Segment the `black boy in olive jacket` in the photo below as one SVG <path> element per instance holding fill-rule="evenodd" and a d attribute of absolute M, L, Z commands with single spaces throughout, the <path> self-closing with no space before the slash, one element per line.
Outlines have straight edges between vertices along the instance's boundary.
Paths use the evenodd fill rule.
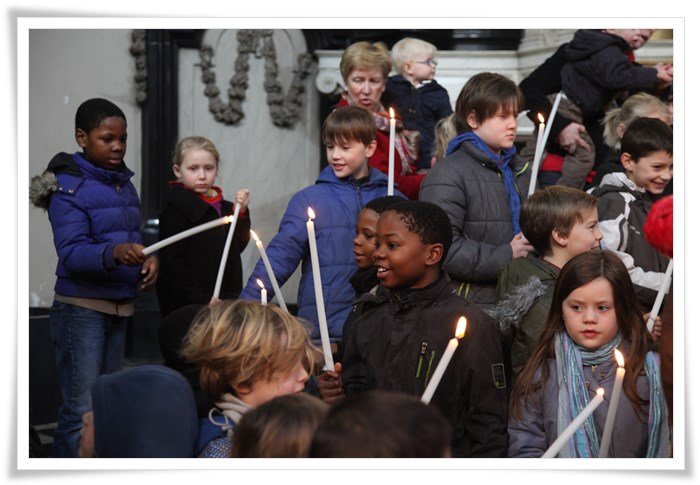
<path fill-rule="evenodd" d="M 377 293 L 366 293 L 359 301 L 371 302 L 371 308 L 357 319 L 349 334 L 342 364 L 342 381 L 346 396 L 374 389 L 402 392 L 418 396 L 422 395 L 450 339 L 454 337 L 459 316 L 467 316 L 468 327 L 430 403 L 442 410 L 454 427 L 453 456 L 458 457 L 505 457 L 508 446 L 507 423 L 507 395 L 500 339 L 496 323 L 475 305 L 458 296 L 450 279 L 439 267 L 443 251 L 449 248 L 451 233 L 449 220 L 443 210 L 428 202 L 408 202 L 394 206 L 380 217 L 377 233 L 378 248 L 374 256 L 381 284 Z M 427 214 L 411 213 L 411 205 L 418 204 L 433 206 Z M 441 235 L 434 239 L 435 229 L 423 226 L 440 226 Z"/>
<path fill-rule="evenodd" d="M 222 254 L 229 228 L 228 223 L 202 232 L 161 249 L 159 253 L 161 273 L 157 287 L 157 293 L 162 317 L 177 309 L 193 303 L 208 304 L 212 298 Z M 174 183 L 164 197 L 164 205 L 159 222 L 159 236 L 161 240 L 188 229 L 221 217 L 213 206 L 205 202 L 194 192 Z M 240 255 L 250 239 L 250 217 L 248 212 L 239 215 L 229 253 L 226 265 L 219 298 L 224 299 L 236 298 L 242 289 L 242 271 Z M 221 204 L 222 215 L 229 215 L 233 213 L 233 203 L 222 199 Z"/>

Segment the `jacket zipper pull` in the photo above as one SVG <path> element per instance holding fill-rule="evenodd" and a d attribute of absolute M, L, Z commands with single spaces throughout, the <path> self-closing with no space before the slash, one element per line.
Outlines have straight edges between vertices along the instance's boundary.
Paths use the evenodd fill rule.
<path fill-rule="evenodd" d="M 419 358 L 418 366 L 416 374 L 416 378 L 420 378 L 420 373 L 422 366 L 424 355 L 425 355 L 428 343 L 429 342 L 425 341 L 423 342 L 422 343 Z"/>
<path fill-rule="evenodd" d="M 119 183 L 115 184 L 116 191 L 119 192 L 121 191 L 121 188 L 119 184 L 117 184 Z"/>

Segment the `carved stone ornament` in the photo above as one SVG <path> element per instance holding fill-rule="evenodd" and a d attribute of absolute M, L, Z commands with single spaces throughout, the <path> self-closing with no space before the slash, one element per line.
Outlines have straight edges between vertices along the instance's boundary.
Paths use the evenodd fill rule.
<path fill-rule="evenodd" d="M 265 70 L 264 89 L 267 94 L 267 102 L 274 125 L 285 128 L 291 127 L 299 120 L 303 100 L 302 96 L 305 90 L 304 81 L 312 73 L 313 61 L 311 54 L 305 53 L 298 55 L 293 79 L 288 92 L 285 96 L 281 84 L 277 79 L 278 69 L 272 30 L 250 30 L 242 29 L 237 32 L 238 47 L 234 73 L 229 82 L 228 103 L 224 103 L 219 96 L 220 91 L 216 84 L 216 76 L 214 70 L 214 52 L 212 46 L 204 45 L 200 50 L 200 64 L 202 72 L 201 80 L 205 85 L 204 93 L 209 99 L 209 108 L 216 121 L 229 125 L 235 125 L 245 116 L 242 107 L 248 85 L 249 58 L 250 54 L 265 60 Z"/>
<path fill-rule="evenodd" d="M 134 76 L 136 91 L 136 100 L 139 105 L 143 105 L 147 100 L 147 78 L 146 45 L 146 34 L 145 30 L 132 30 L 131 35 L 131 39 L 132 43 L 130 49 L 130 54 L 134 57 L 136 72 Z"/>

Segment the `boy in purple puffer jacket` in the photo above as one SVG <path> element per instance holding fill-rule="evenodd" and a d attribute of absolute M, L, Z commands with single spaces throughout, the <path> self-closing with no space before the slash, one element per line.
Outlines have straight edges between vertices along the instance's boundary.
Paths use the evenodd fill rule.
<path fill-rule="evenodd" d="M 156 258 L 143 256 L 140 232 L 140 204 L 138 194 L 130 179 L 135 174 L 124 165 L 127 135 L 125 114 L 116 105 L 105 99 L 95 98 L 83 102 L 77 110 L 75 120 L 75 138 L 82 151 L 73 154 L 59 153 L 53 157 L 44 173 L 31 181 L 30 197 L 34 205 L 48 210 L 58 259 L 54 301 L 50 311 L 51 334 L 55 349 L 57 372 L 63 403 L 59 411 L 53 449 L 53 457 L 76 457 L 82 416 L 91 409 L 90 387 L 99 376 L 121 370 L 123 366 L 127 318 L 135 313 L 133 303 L 139 278 L 144 277 L 138 289 L 146 292 L 156 284 L 159 263 Z"/>

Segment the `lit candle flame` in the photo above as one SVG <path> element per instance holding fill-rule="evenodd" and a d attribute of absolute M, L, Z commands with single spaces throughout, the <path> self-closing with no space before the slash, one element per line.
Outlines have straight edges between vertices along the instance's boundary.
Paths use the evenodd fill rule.
<path fill-rule="evenodd" d="M 614 352 L 615 358 L 617 361 L 619 367 L 623 368 L 624 366 L 624 361 L 623 354 L 617 349 L 615 349 Z"/>
<path fill-rule="evenodd" d="M 596 392 L 597 395 L 599 396 L 603 396 L 604 394 L 604 389 L 602 388 L 598 388 Z"/>
<path fill-rule="evenodd" d="M 310 206 L 308 209 L 308 215 L 310 220 L 311 220 L 315 219 L 315 213 Z"/>
<path fill-rule="evenodd" d="M 544 123 L 544 118 L 542 114 L 540 113 L 538 113 L 538 118 L 540 122 L 540 123 Z"/>
<path fill-rule="evenodd" d="M 455 334 L 455 338 L 460 339 L 464 337 L 466 330 L 467 325 L 467 321 L 466 317 L 463 316 L 459 318 Z"/>
<path fill-rule="evenodd" d="M 391 118 L 393 119 L 395 117 L 393 108 L 389 108 L 390 119 Z"/>
<path fill-rule="evenodd" d="M 261 289 L 265 289 L 265 287 L 263 283 L 260 279 L 256 279 L 257 284 L 259 285 Z"/>
<path fill-rule="evenodd" d="M 255 242 L 259 242 L 260 240 L 256 233 L 252 230 L 250 230 L 250 232 L 252 236 L 255 241 Z"/>

